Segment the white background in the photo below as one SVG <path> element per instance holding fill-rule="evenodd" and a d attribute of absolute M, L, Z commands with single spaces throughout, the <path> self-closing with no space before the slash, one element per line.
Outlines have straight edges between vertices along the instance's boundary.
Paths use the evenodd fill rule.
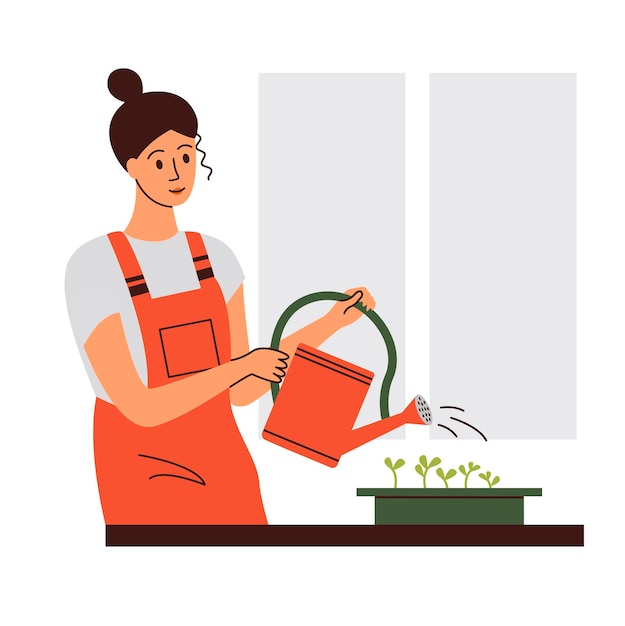
<path fill-rule="evenodd" d="M 2 339 L 2 575 L 1 621 L 8 624 L 318 624 L 460 623 L 471 624 L 615 623 L 620 613 L 622 542 L 618 496 L 624 487 L 620 458 L 623 429 L 622 228 L 625 128 L 624 49 L 618 2 L 350 2 L 310 2 L 106 2 L 99 7 L 76 2 L 15 3 L 3 11 L 1 45 L 2 81 L 3 282 Z M 543 496 L 527 503 L 526 523 L 585 524 L 586 546 L 575 548 L 106 548 L 92 460 L 92 394 L 74 345 L 64 306 L 63 273 L 69 254 L 84 241 L 127 224 L 134 188 L 111 154 L 107 133 L 116 102 L 105 89 L 109 71 L 125 65 L 139 71 L 147 90 L 168 90 L 185 96 L 195 107 L 215 174 L 209 185 L 198 182 L 194 196 L 179 214 L 179 227 L 203 230 L 230 243 L 246 269 L 251 333 L 255 340 L 258 80 L 258 72 L 405 72 L 407 96 L 407 206 L 422 209 L 408 212 L 408 284 L 427 285 L 428 82 L 430 72 L 575 72 L 578 85 L 578 439 L 564 442 L 430 442 L 416 426 L 404 441 L 377 441 L 347 455 L 336 469 L 320 468 L 258 440 L 255 408 L 237 414 L 257 463 L 270 523 L 370 523 L 372 504 L 354 496 L 356 486 L 388 486 L 392 476 L 382 463 L 385 456 L 406 458 L 399 486 L 417 484 L 413 466 L 420 454 L 438 454 L 450 466 L 473 460 L 501 475 L 503 486 L 543 487 Z M 427 318 L 417 318 L 407 327 L 407 388 L 427 396 Z"/>

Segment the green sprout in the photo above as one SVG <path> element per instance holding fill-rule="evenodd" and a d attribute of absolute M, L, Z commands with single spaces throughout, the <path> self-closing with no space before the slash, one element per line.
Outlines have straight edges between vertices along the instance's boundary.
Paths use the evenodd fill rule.
<path fill-rule="evenodd" d="M 500 480 L 499 476 L 494 476 L 491 482 L 491 473 L 492 472 L 488 471 L 485 473 L 481 473 L 480 472 L 479 477 L 486 481 L 488 484 L 489 488 L 491 488 L 500 481 Z"/>
<path fill-rule="evenodd" d="M 390 468 L 393 474 L 394 480 L 393 488 L 397 488 L 397 475 L 396 470 L 403 466 L 406 462 L 400 458 L 394 464 L 389 456 L 387 457 L 384 462 L 386 466 Z"/>
<path fill-rule="evenodd" d="M 442 468 L 438 468 L 435 473 L 444 481 L 446 489 L 447 488 L 449 487 L 448 482 L 448 480 L 454 477 L 457 473 L 455 469 L 450 469 L 446 474 Z"/>
<path fill-rule="evenodd" d="M 423 487 L 426 488 L 426 477 L 428 470 L 432 467 L 440 464 L 442 460 L 438 457 L 434 457 L 430 463 L 428 464 L 426 455 L 423 455 L 419 457 L 420 464 L 419 462 L 415 467 L 416 472 L 423 477 Z"/>
<path fill-rule="evenodd" d="M 468 479 L 471 472 L 481 469 L 480 465 L 476 465 L 472 462 L 468 462 L 468 471 L 463 464 L 458 467 L 460 471 L 465 477 L 464 486 L 466 489 L 468 486 Z"/>

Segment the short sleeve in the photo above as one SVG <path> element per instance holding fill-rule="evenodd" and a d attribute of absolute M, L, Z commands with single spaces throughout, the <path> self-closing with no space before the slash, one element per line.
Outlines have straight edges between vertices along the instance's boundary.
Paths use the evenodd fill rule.
<path fill-rule="evenodd" d="M 242 283 L 245 277 L 243 271 L 239 262 L 233 251 L 223 242 L 215 238 L 206 235 L 202 235 L 203 239 L 215 276 L 221 287 L 226 303 L 231 298 Z"/>
<path fill-rule="evenodd" d="M 68 263 L 65 276 L 65 288 L 66 304 L 72 328 L 78 345 L 82 347 L 91 333 L 100 322 L 111 314 L 121 312 L 129 296 L 122 273 L 109 240 L 105 235 L 86 243 L 73 254 Z"/>

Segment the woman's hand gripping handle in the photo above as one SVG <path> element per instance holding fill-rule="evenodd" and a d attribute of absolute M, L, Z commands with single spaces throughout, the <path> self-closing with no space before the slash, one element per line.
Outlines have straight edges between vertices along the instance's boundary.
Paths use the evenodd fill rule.
<path fill-rule="evenodd" d="M 240 361 L 244 366 L 244 371 L 248 372 L 234 385 L 250 376 L 254 376 L 267 381 L 279 383 L 283 378 L 286 372 L 288 365 L 287 360 L 290 358 L 288 354 L 280 350 L 269 348 L 257 348 L 240 357 L 233 359 L 233 361 Z"/>

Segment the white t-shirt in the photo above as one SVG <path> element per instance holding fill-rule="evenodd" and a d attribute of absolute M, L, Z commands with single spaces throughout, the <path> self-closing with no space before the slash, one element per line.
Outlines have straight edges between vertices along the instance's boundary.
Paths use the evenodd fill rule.
<path fill-rule="evenodd" d="M 113 249 L 107 236 L 101 236 L 84 244 L 71 257 L 67 266 L 65 280 L 66 302 L 73 331 L 83 362 L 96 396 L 110 402 L 109 398 L 100 383 L 86 355 L 84 344 L 96 326 L 104 319 L 114 313 L 120 313 L 130 352 L 139 376 L 147 385 L 147 370 L 144 350 L 139 325 L 128 289 Z M 128 237 L 143 273 L 152 297 L 158 297 L 200 288 L 199 283 L 187 242 L 185 233 L 180 232 L 165 241 L 146 241 Z M 227 302 L 242 283 L 244 276 L 240 264 L 231 249 L 218 239 L 203 235 L 203 239 L 215 276 Z"/>

